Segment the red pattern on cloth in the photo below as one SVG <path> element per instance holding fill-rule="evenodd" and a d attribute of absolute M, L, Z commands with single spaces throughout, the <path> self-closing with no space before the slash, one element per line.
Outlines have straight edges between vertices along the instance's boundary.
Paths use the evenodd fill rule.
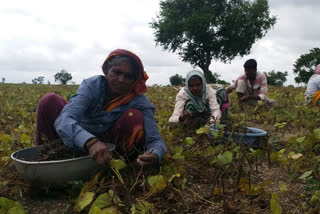
<path fill-rule="evenodd" d="M 258 95 L 262 94 L 267 95 L 267 87 L 268 87 L 267 83 L 267 79 L 265 74 L 261 72 L 257 72 L 256 79 L 253 85 L 253 93 L 254 95 Z M 239 80 L 241 80 L 246 81 L 247 89 L 250 93 L 250 95 L 252 91 L 252 87 L 250 82 L 247 78 L 245 74 L 244 74 L 239 77 L 238 77 L 236 81 L 234 82 L 233 87 L 236 88 Z"/>
<path fill-rule="evenodd" d="M 113 141 L 116 141 L 112 143 L 114 143 L 121 147 L 121 150 L 127 153 L 128 152 L 132 152 L 135 146 L 135 145 L 143 143 L 143 138 L 144 134 L 143 127 L 144 123 L 143 122 L 144 120 L 142 112 L 136 109 L 128 109 L 116 122 L 113 126 L 111 133 Z M 122 141 L 123 143 L 124 144 L 120 145 Z"/>

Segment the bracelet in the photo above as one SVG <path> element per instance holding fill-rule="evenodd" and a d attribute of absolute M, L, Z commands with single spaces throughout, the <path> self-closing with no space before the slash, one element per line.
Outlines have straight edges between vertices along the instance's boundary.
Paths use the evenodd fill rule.
<path fill-rule="evenodd" d="M 99 141 L 100 140 L 96 138 L 92 138 L 88 140 L 86 144 L 87 151 L 88 149 L 89 151 L 89 149 L 91 146 Z"/>

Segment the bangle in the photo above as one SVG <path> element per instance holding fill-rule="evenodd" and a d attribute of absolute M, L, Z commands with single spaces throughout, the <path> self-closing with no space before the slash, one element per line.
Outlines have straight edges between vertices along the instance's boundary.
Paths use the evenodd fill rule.
<path fill-rule="evenodd" d="M 86 146 L 86 147 L 88 151 L 90 147 L 94 144 L 100 140 L 96 138 L 92 138 L 87 141 Z"/>

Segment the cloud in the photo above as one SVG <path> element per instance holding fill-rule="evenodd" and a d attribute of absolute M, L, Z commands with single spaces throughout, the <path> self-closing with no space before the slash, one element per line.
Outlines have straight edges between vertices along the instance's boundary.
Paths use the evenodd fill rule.
<path fill-rule="evenodd" d="M 159 10 L 159 0 L 125 0 L 111 1 L 97 0 L 87 1 L 63 0 L 49 1 L 32 0 L 26 1 L 13 0 L 2 2 L 0 13 L 0 23 L 2 27 L 0 37 L 0 78 L 5 77 L 7 82 L 30 82 L 34 77 L 45 76 L 45 81 L 53 82 L 53 75 L 63 69 L 71 73 L 75 82 L 79 83 L 85 78 L 102 73 L 101 66 L 108 53 L 117 48 L 125 48 L 133 51 L 141 58 L 150 77 L 147 83 L 164 85 L 169 83 L 169 77 L 177 73 L 183 76 L 193 67 L 189 64 L 182 62 L 177 54 L 164 51 L 161 46 L 156 46 L 150 23 L 156 16 Z M 288 71 L 289 76 L 287 84 L 294 84 L 294 76 L 292 70 L 295 60 L 301 55 L 307 53 L 314 47 L 319 47 L 320 32 L 317 28 L 320 24 L 319 10 L 320 6 L 320 0 L 269 0 L 271 14 L 276 15 L 278 19 L 274 28 L 269 30 L 265 37 L 254 44 L 249 55 L 242 58 L 237 56 L 229 65 L 213 60 L 210 69 L 214 72 L 220 74 L 222 79 L 230 82 L 243 72 L 243 62 L 251 57 L 257 59 L 259 70 L 268 72 L 272 70 L 281 71 Z"/>

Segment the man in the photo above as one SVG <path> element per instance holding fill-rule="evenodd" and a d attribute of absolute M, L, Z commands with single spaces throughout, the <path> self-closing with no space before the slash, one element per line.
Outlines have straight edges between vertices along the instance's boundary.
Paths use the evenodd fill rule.
<path fill-rule="evenodd" d="M 227 88 L 227 93 L 231 93 L 235 88 L 236 90 L 239 104 L 245 103 L 254 106 L 258 105 L 258 101 L 261 100 L 264 105 L 271 107 L 276 102 L 267 97 L 267 79 L 265 74 L 261 72 L 257 71 L 257 63 L 255 59 L 250 59 L 245 62 L 244 67 L 245 74 L 241 75 L 232 85 Z"/>

